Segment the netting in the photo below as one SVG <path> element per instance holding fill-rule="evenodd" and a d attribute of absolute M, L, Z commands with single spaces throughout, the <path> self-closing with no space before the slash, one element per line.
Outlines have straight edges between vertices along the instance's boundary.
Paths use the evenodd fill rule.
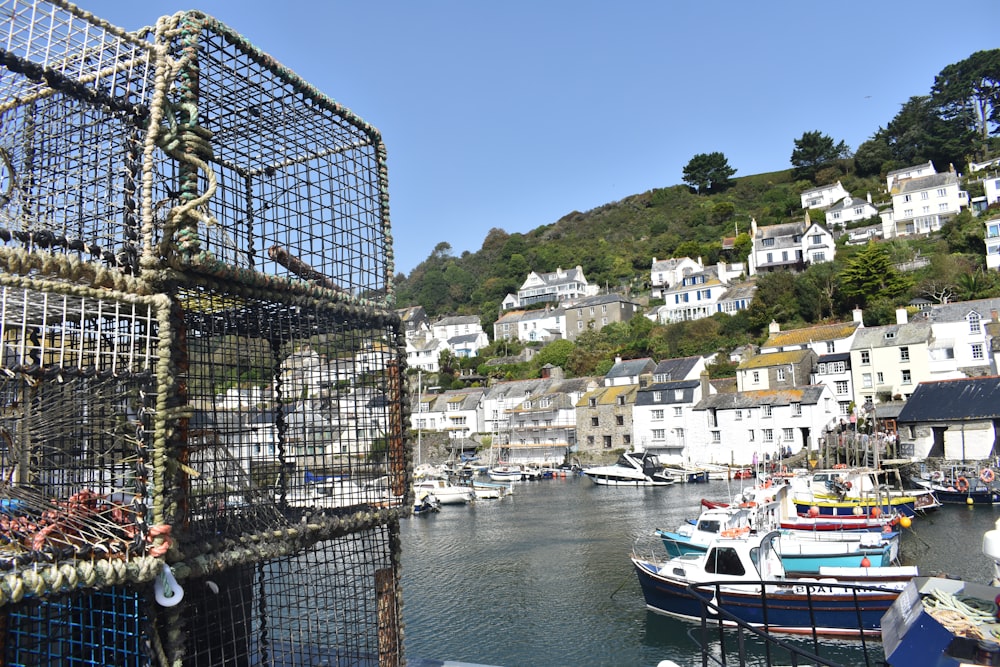
<path fill-rule="evenodd" d="M 152 28 L 129 34 L 61 0 L 0 0 L 0 663 L 14 665 L 398 665 L 401 661 L 398 522 L 412 508 L 404 339 L 392 303 L 392 261 L 384 149 L 378 132 L 213 18 L 192 11 L 161 18 Z"/>

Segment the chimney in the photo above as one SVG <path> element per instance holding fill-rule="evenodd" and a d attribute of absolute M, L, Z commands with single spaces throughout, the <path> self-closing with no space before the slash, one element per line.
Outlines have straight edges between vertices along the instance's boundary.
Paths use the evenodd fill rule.
<path fill-rule="evenodd" d="M 780 332 L 780 326 L 775 320 L 771 320 L 773 321 L 769 325 L 769 334 L 775 334 Z"/>
<path fill-rule="evenodd" d="M 700 375 L 700 387 L 703 399 L 710 395 L 710 387 L 709 374 L 707 370 L 703 370 Z"/>
<path fill-rule="evenodd" d="M 855 307 L 852 312 L 852 320 L 857 323 L 863 327 L 863 310 L 859 307 Z"/>
<path fill-rule="evenodd" d="M 870 205 L 872 202 L 872 197 L 870 192 L 868 192 L 867 195 L 867 201 Z"/>
<path fill-rule="evenodd" d="M 907 312 L 905 308 L 900 307 L 896 309 L 896 324 L 906 324 L 908 320 L 908 316 Z"/>
<path fill-rule="evenodd" d="M 618 364 L 622 363 L 622 359 L 620 356 L 616 356 L 615 359 L 615 363 Z"/>

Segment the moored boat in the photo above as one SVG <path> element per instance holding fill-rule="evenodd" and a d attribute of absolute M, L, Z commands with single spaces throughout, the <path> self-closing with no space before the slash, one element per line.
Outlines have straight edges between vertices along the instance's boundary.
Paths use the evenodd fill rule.
<path fill-rule="evenodd" d="M 853 568 L 846 570 L 821 570 L 818 577 L 787 576 L 774 543 L 784 537 L 776 531 L 764 535 L 750 533 L 742 536 L 717 538 L 705 552 L 664 559 L 641 554 L 638 547 L 633 550 L 632 561 L 642 589 L 647 608 L 654 612 L 683 619 L 700 621 L 711 606 L 746 624 L 765 628 L 770 632 L 856 637 L 860 634 L 878 634 L 882 616 L 908 581 L 919 573 L 913 567 Z"/>
<path fill-rule="evenodd" d="M 428 492 L 434 495 L 441 505 L 456 504 L 466 504 L 473 500 L 475 495 L 472 489 L 468 487 L 452 484 L 446 480 L 442 479 L 426 479 L 415 482 L 414 486 L 416 494 L 422 491 Z"/>
<path fill-rule="evenodd" d="M 796 511 L 800 515 L 840 516 L 861 515 L 877 516 L 895 512 L 908 516 L 940 507 L 941 503 L 931 490 L 923 488 L 904 488 L 898 471 L 863 468 L 850 469 L 846 468 L 817 469 L 810 475 L 790 479 Z"/>
<path fill-rule="evenodd" d="M 1000 504 L 1000 491 L 993 486 L 996 476 L 992 468 L 985 467 L 978 471 L 957 466 L 953 466 L 947 469 L 925 472 L 918 476 L 911 477 L 911 481 L 917 486 L 928 489 L 943 503 L 948 504 L 995 505 Z"/>
<path fill-rule="evenodd" d="M 589 467 L 584 469 L 583 473 L 597 485 L 614 486 L 666 486 L 674 483 L 675 479 L 660 463 L 657 455 L 649 452 L 626 452 L 622 454 L 614 465 Z"/>

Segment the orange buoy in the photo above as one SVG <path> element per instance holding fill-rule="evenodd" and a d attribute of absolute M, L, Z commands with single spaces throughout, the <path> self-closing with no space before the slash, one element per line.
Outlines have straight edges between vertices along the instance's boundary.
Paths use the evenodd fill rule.
<path fill-rule="evenodd" d="M 865 567 L 866 568 L 871 567 L 871 563 L 867 556 L 864 556 L 860 563 L 861 567 Z"/>
<path fill-rule="evenodd" d="M 882 511 L 879 507 L 873 507 L 871 511 L 871 517 L 873 518 L 877 518 L 881 515 Z"/>
<path fill-rule="evenodd" d="M 819 516 L 820 512 L 818 506 L 811 506 L 808 511 L 808 516 L 814 518 Z"/>
<path fill-rule="evenodd" d="M 967 479 L 963 476 L 958 478 L 955 485 L 959 492 L 965 492 L 969 490 L 969 483 Z"/>

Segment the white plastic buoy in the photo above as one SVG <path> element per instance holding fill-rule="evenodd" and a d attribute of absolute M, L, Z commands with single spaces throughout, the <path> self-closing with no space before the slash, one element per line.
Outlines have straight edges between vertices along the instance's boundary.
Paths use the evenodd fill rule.
<path fill-rule="evenodd" d="M 183 587 L 178 584 L 169 566 L 164 565 L 160 573 L 155 580 L 154 585 L 154 595 L 156 600 L 161 606 L 170 607 L 177 605 L 183 599 L 184 593 Z"/>

